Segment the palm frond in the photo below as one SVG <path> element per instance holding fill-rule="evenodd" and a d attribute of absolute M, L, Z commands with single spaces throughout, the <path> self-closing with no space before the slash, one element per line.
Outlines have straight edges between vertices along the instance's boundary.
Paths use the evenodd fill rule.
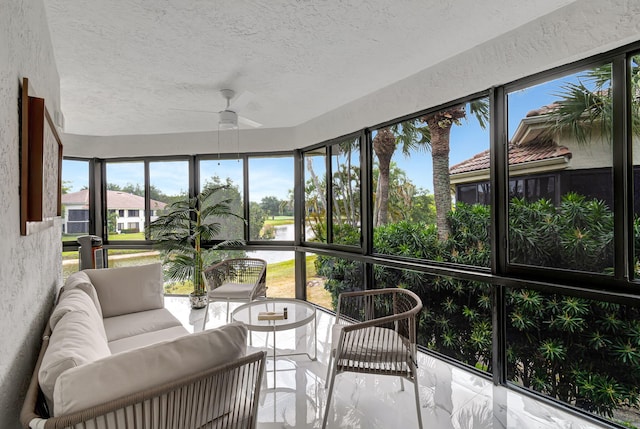
<path fill-rule="evenodd" d="M 469 104 L 469 111 L 477 120 L 482 129 L 484 129 L 488 126 L 490 105 L 489 104 L 489 98 L 481 98 L 473 100 Z"/>
<path fill-rule="evenodd" d="M 396 137 L 396 143 L 401 149 L 402 153 L 406 156 L 410 154 L 414 150 L 429 150 L 429 147 L 431 139 L 429 128 L 421 119 L 417 118 L 391 126 L 391 130 Z"/>
<path fill-rule="evenodd" d="M 588 88 L 583 82 L 574 83 L 568 83 L 563 86 L 561 92 L 555 95 L 560 97 L 556 107 L 549 113 L 547 118 L 548 132 L 553 135 L 566 132 L 570 133 L 581 144 L 589 144 L 592 136 L 596 130 L 603 136 L 611 136 L 612 108 L 611 95 L 609 89 L 602 89 L 595 91 Z"/>

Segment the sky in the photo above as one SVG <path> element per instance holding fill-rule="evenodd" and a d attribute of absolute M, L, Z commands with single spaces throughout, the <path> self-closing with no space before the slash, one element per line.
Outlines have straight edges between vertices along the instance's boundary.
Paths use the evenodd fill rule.
<path fill-rule="evenodd" d="M 282 200 L 289 200 L 289 192 L 293 186 L 293 159 L 291 156 L 249 159 L 249 187 L 250 201 L 259 201 L 266 196 L 275 196 Z M 551 103 L 558 99 L 557 95 L 564 83 L 577 80 L 573 75 L 508 94 L 508 133 L 510 138 L 521 120 L 530 111 Z M 489 129 L 482 129 L 474 116 L 470 115 L 460 125 L 452 127 L 450 141 L 450 166 L 470 158 L 477 153 L 489 149 Z M 152 184 L 167 195 L 174 195 L 186 192 L 188 188 L 188 173 L 186 160 L 175 162 L 151 162 L 150 167 L 150 179 Z M 416 186 L 433 192 L 431 154 L 427 151 L 412 153 L 410 157 L 405 157 L 398 149 L 391 160 L 400 168 L 405 171 L 407 176 Z M 122 186 L 130 184 L 144 183 L 143 162 L 107 163 L 107 181 Z M 229 178 L 241 188 L 242 179 L 242 170 L 237 159 L 225 160 L 212 159 L 201 162 L 201 180 L 217 175 L 222 178 Z M 70 192 L 74 192 L 88 186 L 88 162 L 82 161 L 64 160 L 62 173 L 65 184 L 70 186 Z M 316 173 L 324 171 L 324 168 L 314 161 L 314 168 Z"/>

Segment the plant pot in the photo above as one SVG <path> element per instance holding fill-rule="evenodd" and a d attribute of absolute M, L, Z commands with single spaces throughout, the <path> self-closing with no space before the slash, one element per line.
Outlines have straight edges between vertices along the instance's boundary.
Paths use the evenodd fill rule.
<path fill-rule="evenodd" d="M 206 307 L 206 306 L 208 302 L 208 297 L 206 294 L 202 295 L 195 295 L 192 291 L 189 295 L 192 310 L 193 309 L 200 309 Z"/>

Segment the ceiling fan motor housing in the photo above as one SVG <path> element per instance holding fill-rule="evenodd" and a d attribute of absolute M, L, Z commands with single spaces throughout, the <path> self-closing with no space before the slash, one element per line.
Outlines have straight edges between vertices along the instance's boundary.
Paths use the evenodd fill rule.
<path fill-rule="evenodd" d="M 237 113 L 229 110 L 224 110 L 219 113 L 219 129 L 230 129 L 237 128 L 238 124 L 238 117 Z"/>

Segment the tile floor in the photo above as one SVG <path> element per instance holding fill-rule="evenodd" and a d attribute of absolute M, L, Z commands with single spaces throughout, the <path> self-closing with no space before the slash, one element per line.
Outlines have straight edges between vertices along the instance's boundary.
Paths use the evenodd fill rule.
<path fill-rule="evenodd" d="M 424 429 L 582 429 L 604 427 L 587 420 L 493 384 L 487 380 L 427 355 L 419 353 L 419 387 L 422 418 Z M 318 358 L 315 362 L 304 356 L 278 358 L 274 385 L 273 362 L 269 357 L 260 400 L 258 429 L 284 428 L 321 428 L 327 392 L 324 388 L 327 369 L 330 327 L 334 317 L 322 311 L 317 311 Z M 417 420 L 413 385 L 405 381 L 405 390 L 401 392 L 399 379 L 394 377 L 345 373 L 337 376 L 327 428 L 400 429 L 417 427 Z M 313 349 L 313 328 L 309 325 L 295 330 L 277 332 L 278 353 L 303 352 Z M 166 297 L 165 304 L 191 332 L 197 332 L 201 329 L 205 310 L 192 310 L 186 297 Z M 210 304 L 207 329 L 225 324 L 226 304 Z M 263 348 L 273 340 L 262 333 L 253 333 L 253 348 Z"/>

